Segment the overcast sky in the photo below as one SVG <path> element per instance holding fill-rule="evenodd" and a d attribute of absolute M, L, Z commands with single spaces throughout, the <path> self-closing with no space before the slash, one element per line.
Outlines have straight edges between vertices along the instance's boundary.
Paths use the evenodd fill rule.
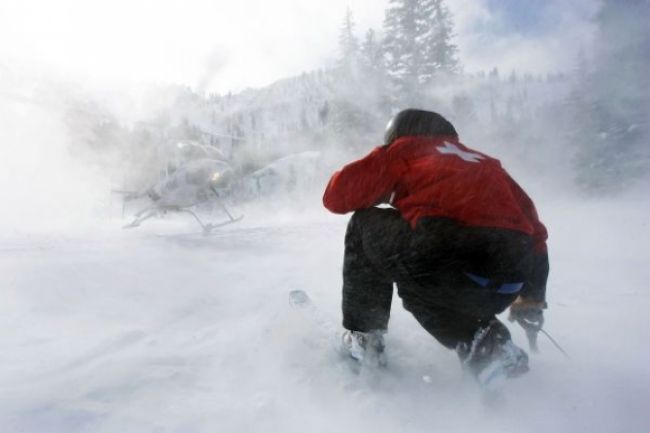
<path fill-rule="evenodd" d="M 44 71 L 53 71 L 71 78 L 102 82 L 157 83 L 183 83 L 196 89 L 223 92 L 264 85 L 281 78 L 332 64 L 336 55 L 338 31 L 347 5 L 353 10 L 360 37 L 369 27 L 380 29 L 388 0 L 323 0 L 307 2 L 303 0 L 55 0 L 0 0 L 0 64 L 26 64 Z M 590 20 L 597 8 L 598 0 L 447 0 L 454 15 L 461 60 L 469 72 L 498 66 L 505 72 L 513 68 L 533 72 L 544 72 L 571 68 L 577 50 L 589 44 L 592 31 Z"/>

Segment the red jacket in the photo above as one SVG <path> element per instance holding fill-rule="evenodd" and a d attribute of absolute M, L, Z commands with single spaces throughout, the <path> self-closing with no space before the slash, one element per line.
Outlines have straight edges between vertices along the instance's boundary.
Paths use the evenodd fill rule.
<path fill-rule="evenodd" d="M 387 147 L 378 147 L 362 159 L 347 165 L 333 175 L 324 194 L 323 201 L 326 208 L 335 213 L 345 213 L 374 206 L 390 194 L 394 194 L 392 204 L 414 228 L 420 217 L 426 216 L 451 218 L 465 225 L 502 228 L 520 231 L 533 236 L 536 252 L 545 252 L 547 235 L 546 227 L 540 222 L 533 202 L 522 189 L 505 171 L 498 160 L 468 148 L 458 141 L 458 137 L 402 137 Z"/>

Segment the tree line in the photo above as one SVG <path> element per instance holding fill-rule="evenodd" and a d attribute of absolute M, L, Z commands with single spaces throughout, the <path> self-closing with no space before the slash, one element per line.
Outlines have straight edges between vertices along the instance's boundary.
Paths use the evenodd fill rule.
<path fill-rule="evenodd" d="M 347 9 L 339 35 L 339 56 L 335 71 L 334 106 L 335 110 L 334 127 L 341 131 L 357 131 L 359 135 L 374 129 L 399 107 L 426 105 L 431 96 L 430 90 L 433 82 L 442 82 L 461 72 L 457 46 L 453 42 L 453 23 L 451 15 L 443 0 L 390 0 L 381 31 L 369 29 L 362 38 L 358 38 L 352 11 Z"/>

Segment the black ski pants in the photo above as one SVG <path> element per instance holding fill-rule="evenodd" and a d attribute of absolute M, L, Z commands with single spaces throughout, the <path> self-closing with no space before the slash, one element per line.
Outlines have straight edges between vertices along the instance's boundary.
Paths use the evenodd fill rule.
<path fill-rule="evenodd" d="M 527 280 L 532 268 L 532 238 L 526 234 L 510 230 L 468 227 L 446 218 L 422 218 L 414 229 L 393 209 L 368 208 L 354 213 L 347 228 L 343 271 L 343 325 L 346 329 L 359 331 L 386 330 L 389 320 L 394 282 L 405 307 L 427 331 L 446 347 L 455 349 L 460 342 L 470 343 L 476 331 L 495 319 L 495 315 L 505 310 L 516 299 L 518 283 Z"/>

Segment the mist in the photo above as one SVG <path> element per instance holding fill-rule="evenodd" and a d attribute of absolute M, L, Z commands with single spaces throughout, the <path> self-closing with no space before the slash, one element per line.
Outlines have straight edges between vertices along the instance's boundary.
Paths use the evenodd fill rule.
<path fill-rule="evenodd" d="M 516 1 L 468 0 L 444 2 L 448 15 L 436 39 L 443 47 L 435 63 L 414 65 L 387 17 L 394 2 L 362 0 L 323 3 L 243 1 L 90 2 L 67 0 L 55 3 L 33 1 L 0 3 L 0 255 L 0 269 L 6 280 L 0 289 L 0 430 L 8 432 L 92 432 L 327 431 L 352 428 L 373 431 L 499 431 L 646 431 L 650 426 L 643 404 L 650 397 L 649 354 L 644 333 L 650 302 L 648 260 L 650 161 L 650 38 L 648 1 Z M 453 123 L 465 145 L 495 157 L 531 196 L 548 231 L 551 268 L 545 329 L 569 352 L 568 359 L 540 335 L 541 354 L 531 354 L 531 373 L 507 385 L 499 400 L 487 400 L 462 373 L 456 355 L 436 343 L 394 299 L 387 345 L 389 368 L 380 376 L 351 374 L 332 348 L 339 330 L 343 241 L 349 216 L 331 215 L 322 207 L 322 194 L 332 172 L 381 145 L 388 119 L 409 106 L 438 111 Z M 321 317 L 315 321 L 289 306 L 288 292 L 305 289 L 313 299 Z M 179 179 L 190 177 L 209 166 L 212 190 L 177 189 Z M 525 346 L 525 332 L 508 322 L 516 343 Z M 176 194 L 165 208 L 166 187 Z"/>

